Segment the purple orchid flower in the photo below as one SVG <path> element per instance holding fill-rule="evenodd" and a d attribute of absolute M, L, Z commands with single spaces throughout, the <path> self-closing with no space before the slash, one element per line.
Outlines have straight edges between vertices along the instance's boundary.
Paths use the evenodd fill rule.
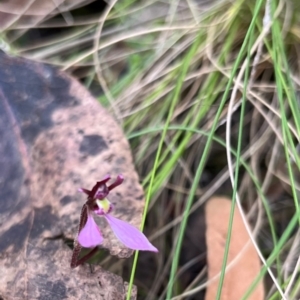
<path fill-rule="evenodd" d="M 82 210 L 80 230 L 78 236 L 78 242 L 82 247 L 89 248 L 93 248 L 103 243 L 103 237 L 101 232 L 93 218 L 93 214 L 95 214 L 104 217 L 110 226 L 119 241 L 129 248 L 135 250 L 140 250 L 158 252 L 158 250 L 151 244 L 143 233 L 133 226 L 128 223 L 118 219 L 109 214 L 113 211 L 113 206 L 110 201 L 106 198 L 110 191 L 122 183 L 124 179 L 123 175 L 118 175 L 116 180 L 111 185 L 107 186 L 107 182 L 112 178 L 107 174 L 101 181 L 97 182 L 91 191 L 83 188 L 78 190 L 88 195 L 88 198 Z"/>

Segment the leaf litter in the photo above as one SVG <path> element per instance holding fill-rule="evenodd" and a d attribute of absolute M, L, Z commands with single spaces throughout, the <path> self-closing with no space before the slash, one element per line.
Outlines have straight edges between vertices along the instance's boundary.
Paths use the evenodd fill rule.
<path fill-rule="evenodd" d="M 255 249 L 251 242 L 238 209 L 236 206 L 235 210 L 227 265 L 228 269 L 226 272 L 222 289 L 221 300 L 237 300 L 241 299 L 256 278 L 260 271 L 260 261 Z M 231 203 L 230 199 L 216 196 L 210 199 L 205 207 L 206 229 L 207 259 L 208 269 L 208 280 L 211 281 L 208 286 L 206 291 L 205 300 L 211 300 L 216 298 L 219 281 L 215 276 L 219 274 L 221 270 L 227 234 Z M 261 281 L 247 299 L 260 300 L 264 300 L 264 289 L 263 284 Z"/>

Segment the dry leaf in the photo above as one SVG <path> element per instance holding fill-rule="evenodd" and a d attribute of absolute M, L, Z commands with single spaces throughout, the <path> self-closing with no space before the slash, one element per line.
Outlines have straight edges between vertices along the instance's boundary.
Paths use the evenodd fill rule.
<path fill-rule="evenodd" d="M 110 193 L 110 201 L 115 204 L 113 215 L 138 227 L 140 223 L 144 204 L 143 192 L 133 165 L 128 143 L 121 130 L 113 119 L 85 89 L 77 81 L 50 66 L 19 58 L 11 57 L 0 51 L 0 166 L 0 298 L 7 299 L 122 299 L 126 288 L 121 278 L 97 267 L 94 274 L 90 274 L 89 267 L 79 267 L 74 270 L 70 269 L 71 251 L 60 237 L 75 238 L 81 207 L 86 200 L 83 194 L 77 192 L 78 187 L 90 188 L 108 172 L 113 178 L 120 173 L 125 177 L 124 183 Z M 105 241 L 103 245 L 113 255 L 123 258 L 131 256 L 132 251 L 119 243 L 102 218 L 98 218 Z"/>
<path fill-rule="evenodd" d="M 23 25 L 36 24 L 42 20 L 49 15 L 56 15 L 64 12 L 76 7 L 76 8 L 87 4 L 87 0 L 10 0 L 8 1 L 0 1 L 0 29 L 6 29 L 7 26 L 12 25 L 13 27 L 17 25 Z M 93 2 L 95 0 L 89 0 L 89 2 Z"/>
<path fill-rule="evenodd" d="M 208 201 L 206 208 L 206 227 L 207 225 L 206 235 L 208 270 L 209 280 L 219 273 L 221 270 L 227 234 L 231 202 L 229 198 L 215 197 Z M 260 269 L 260 263 L 259 258 L 253 245 L 250 242 L 243 253 L 236 261 L 234 265 L 226 272 L 223 286 L 221 300 L 237 300 L 241 299 L 259 273 Z M 237 207 L 236 206 L 234 217 L 231 240 L 227 265 L 235 259 L 250 239 L 244 225 Z M 216 299 L 217 291 L 219 280 L 215 280 L 208 286 L 205 299 L 210 300 Z M 264 294 L 263 283 L 261 282 L 248 299 L 257 300 L 264 299 Z"/>

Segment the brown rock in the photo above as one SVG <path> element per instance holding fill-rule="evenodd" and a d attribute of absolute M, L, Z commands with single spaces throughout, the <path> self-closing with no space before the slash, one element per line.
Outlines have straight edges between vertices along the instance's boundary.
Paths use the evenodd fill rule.
<path fill-rule="evenodd" d="M 0 298 L 7 299 L 112 299 L 122 299 L 127 290 L 122 278 L 103 270 L 99 265 L 92 274 L 87 266 L 70 269 L 71 250 L 65 243 L 62 237 L 75 238 L 82 204 L 86 201 L 85 195 L 77 192 L 78 187 L 90 188 L 107 173 L 114 177 L 121 173 L 125 178 L 124 183 L 109 194 L 110 201 L 116 205 L 113 215 L 139 228 L 144 204 L 143 192 L 133 165 L 129 145 L 118 125 L 103 107 L 77 81 L 52 67 L 20 58 L 12 57 L 0 52 L 0 200 Z M 133 252 L 119 243 L 102 218 L 97 218 L 101 227 L 105 242 L 102 247 L 120 258 L 129 257 Z"/>

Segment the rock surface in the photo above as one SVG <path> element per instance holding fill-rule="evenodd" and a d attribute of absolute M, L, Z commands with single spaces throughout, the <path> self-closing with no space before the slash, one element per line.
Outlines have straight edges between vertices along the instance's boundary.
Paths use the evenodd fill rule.
<path fill-rule="evenodd" d="M 110 193 L 110 201 L 115 204 L 113 215 L 138 227 L 140 224 L 144 203 L 143 192 L 133 165 L 130 149 L 126 139 L 118 125 L 105 109 L 74 79 L 50 66 L 30 61 L 22 58 L 12 57 L 0 52 L 0 215 L 0 298 L 9 299 L 44 299 L 121 299 L 126 291 L 126 286 L 121 278 L 104 270 L 98 265 L 92 274 L 88 266 L 81 266 L 74 270 L 70 269 L 71 250 L 61 237 L 73 239 L 76 235 L 80 211 L 86 196 L 77 192 L 78 187 L 90 188 L 108 172 L 113 178 L 120 173 L 125 177 L 124 183 Z M 133 252 L 119 243 L 102 218 L 96 218 L 104 236 L 104 247 L 113 255 L 123 258 L 129 257 Z"/>

